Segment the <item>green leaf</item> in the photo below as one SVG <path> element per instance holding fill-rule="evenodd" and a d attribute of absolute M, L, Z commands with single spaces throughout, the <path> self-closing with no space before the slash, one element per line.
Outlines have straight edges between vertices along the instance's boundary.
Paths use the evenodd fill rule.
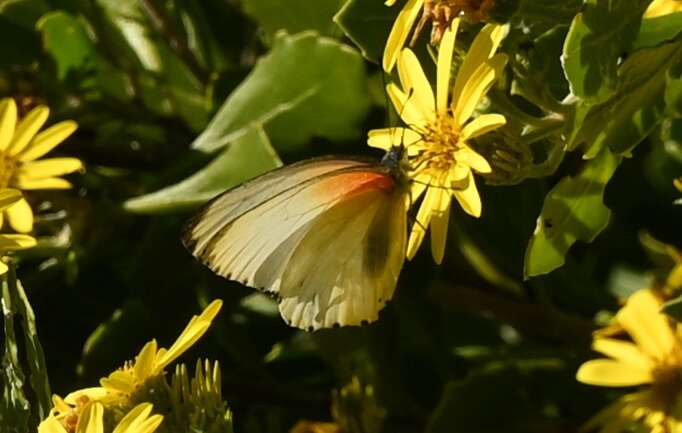
<path fill-rule="evenodd" d="M 174 52 L 167 41 L 168 35 L 157 32 L 142 1 L 130 0 L 122 0 L 114 2 L 103 0 L 97 0 L 97 7 L 101 9 L 99 19 L 93 27 L 100 38 L 105 39 L 112 52 L 110 54 L 123 68 L 140 75 L 138 79 L 142 98 L 148 108 L 161 115 L 178 114 L 192 129 L 199 130 L 204 127 L 208 119 L 211 106 L 210 99 L 206 97 L 203 85 L 189 67 L 187 62 Z"/>
<path fill-rule="evenodd" d="M 41 1 L 21 0 L 11 0 L 6 2 L 0 2 L 0 54 L 0 65 L 3 69 L 19 65 L 28 65 L 41 57 L 40 39 L 34 28 L 35 20 L 47 8 Z"/>
<path fill-rule="evenodd" d="M 566 253 L 577 240 L 592 242 L 596 237 L 608 224 L 611 211 L 602 203 L 606 185 L 620 163 L 621 157 L 611 153 L 608 149 L 604 149 L 597 157 L 585 163 L 580 173 L 575 177 L 564 177 L 547 195 L 533 235 L 528 245 L 525 256 L 524 271 L 525 278 L 548 273 L 564 265 Z"/>
<path fill-rule="evenodd" d="M 94 46 L 81 22 L 74 16 L 64 11 L 55 11 L 44 15 L 37 23 L 37 28 L 42 34 L 44 48 L 53 58 L 57 67 L 57 75 L 60 80 L 64 79 L 69 71 L 73 69 L 83 69 L 94 61 Z"/>
<path fill-rule="evenodd" d="M 682 295 L 678 296 L 678 297 L 668 301 L 663 304 L 662 309 L 663 311 L 677 321 L 682 323 Z"/>
<path fill-rule="evenodd" d="M 613 153 L 626 154 L 647 136 L 663 117 L 666 108 L 663 95 L 668 85 L 669 72 L 679 66 L 682 59 L 682 42 L 663 45 L 656 48 L 639 50 L 631 55 L 621 66 L 618 71 L 619 81 L 616 93 L 602 104 L 590 105 L 579 101 L 571 119 L 567 123 L 568 148 L 573 149 L 583 143 L 588 143 L 589 147 L 585 152 L 585 158 L 593 158 L 603 147 L 609 147 Z"/>
<path fill-rule="evenodd" d="M 515 432 L 524 431 L 517 425 L 531 412 L 532 408 L 528 395 L 524 391 L 524 381 L 519 371 L 514 368 L 498 366 L 474 373 L 462 380 L 449 382 L 445 387 L 440 402 L 432 414 L 425 433 L 449 433 L 455 431 L 471 433 L 491 433 L 501 431 L 500 426 L 504 426 L 503 431 L 508 432 Z M 495 416 L 491 417 L 482 415 L 481 407 L 494 408 Z"/>
<path fill-rule="evenodd" d="M 315 136 L 336 140 L 356 138 L 360 132 L 360 123 L 364 119 L 370 104 L 367 89 L 367 81 L 363 61 L 356 51 L 332 39 L 320 36 L 312 32 L 305 32 L 292 36 L 280 31 L 276 36 L 271 52 L 262 58 L 248 76 L 227 99 L 201 135 L 193 142 L 192 147 L 205 152 L 214 152 L 242 134 L 252 124 L 264 124 L 269 136 L 279 149 L 296 149 Z"/>
<path fill-rule="evenodd" d="M 138 213 L 156 213 L 172 211 L 201 204 L 227 189 L 265 172 L 280 166 L 281 163 L 262 128 L 258 126 L 252 126 L 242 135 L 229 144 L 222 153 L 205 167 L 183 181 L 155 192 L 131 199 L 125 202 L 124 206 L 127 210 Z"/>
<path fill-rule="evenodd" d="M 642 20 L 638 35 L 634 43 L 634 48 L 637 49 L 656 46 L 664 42 L 674 39 L 682 30 L 682 11 L 661 16 Z"/>
<path fill-rule="evenodd" d="M 679 61 L 675 68 L 669 69 L 666 78 L 666 86 L 664 94 L 664 98 L 667 114 L 673 117 L 682 118 L 682 61 Z"/>
<path fill-rule="evenodd" d="M 314 30 L 323 35 L 333 36 L 339 33 L 338 29 L 332 19 L 334 15 L 339 9 L 343 0 L 318 0 L 312 5 L 309 0 L 290 0 L 286 1 L 276 0 L 245 0 L 241 2 L 245 13 L 253 18 L 261 27 L 270 41 L 278 30 L 285 30 L 291 34 L 307 30 Z"/>
<path fill-rule="evenodd" d="M 3 367 L 0 372 L 0 383 L 2 395 L 0 402 L 0 430 L 9 433 L 22 433 L 28 431 L 35 431 L 39 421 L 47 416 L 51 407 L 50 392 L 45 359 L 37 333 L 34 313 L 24 290 L 16 276 L 14 266 L 10 263 L 10 270 L 2 278 L 2 304 L 4 328 L 4 354 L 2 360 Z"/>
<path fill-rule="evenodd" d="M 382 1 L 348 0 L 342 8 L 333 19 L 360 50 L 362 54 L 366 59 L 379 64 L 382 57 L 385 43 L 393 24 L 403 3 L 399 3 L 391 7 L 386 7 Z"/>
<path fill-rule="evenodd" d="M 650 0 L 588 0 L 581 11 L 573 20 L 564 44 L 562 59 L 564 70 L 573 94 L 594 103 L 602 102 L 615 92 L 618 82 L 617 71 L 620 57 L 629 50 L 637 34 L 642 15 Z"/>

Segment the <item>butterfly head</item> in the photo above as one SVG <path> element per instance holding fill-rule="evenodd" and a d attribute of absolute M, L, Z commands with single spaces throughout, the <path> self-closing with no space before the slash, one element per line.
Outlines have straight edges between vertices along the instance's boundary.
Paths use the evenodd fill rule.
<path fill-rule="evenodd" d="M 408 173 L 410 170 L 410 164 L 408 160 L 406 148 L 402 144 L 398 146 L 394 146 L 385 153 L 381 160 L 381 164 L 388 169 L 390 174 L 399 183 L 407 183 L 409 178 Z"/>

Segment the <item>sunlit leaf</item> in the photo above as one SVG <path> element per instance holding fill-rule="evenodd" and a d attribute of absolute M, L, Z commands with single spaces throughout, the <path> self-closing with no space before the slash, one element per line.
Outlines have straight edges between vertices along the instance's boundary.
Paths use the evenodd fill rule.
<path fill-rule="evenodd" d="M 621 157 L 613 155 L 608 149 L 604 149 L 601 154 L 592 160 L 585 162 L 583 168 L 577 176 L 563 178 L 547 195 L 533 235 L 527 247 L 524 266 L 524 274 L 526 278 L 551 272 L 564 264 L 566 253 L 576 241 L 592 242 L 596 237 L 608 224 L 611 212 L 603 203 L 605 187 L 621 161 Z"/>
<path fill-rule="evenodd" d="M 313 32 L 304 32 L 293 36 L 282 32 L 276 36 L 271 52 L 262 58 L 248 76 L 228 98 L 203 132 L 192 144 L 193 148 L 206 152 L 212 152 L 221 148 L 241 134 L 253 123 L 263 124 L 276 148 L 296 149 L 315 135 L 333 140 L 356 138 L 360 133 L 359 125 L 366 114 L 369 106 L 369 98 L 366 91 L 366 75 L 360 55 L 351 48 L 332 39 L 320 36 Z"/>
<path fill-rule="evenodd" d="M 81 69 L 94 62 L 94 45 L 82 24 L 75 16 L 63 11 L 56 11 L 45 15 L 37 22 L 37 27 L 42 33 L 44 49 L 54 58 L 57 68 L 57 77 L 63 79 L 71 69 Z"/>
<path fill-rule="evenodd" d="M 167 115 L 176 113 L 186 121 L 190 127 L 198 130 L 204 127 L 209 115 L 210 101 L 205 95 L 203 85 L 184 59 L 180 58 L 171 48 L 167 35 L 159 34 L 155 28 L 144 3 L 132 0 L 123 0 L 114 2 L 98 0 L 98 6 L 101 10 L 101 20 L 95 28 L 99 35 L 107 39 L 117 61 L 141 75 L 140 80 L 142 99 L 148 108 L 160 114 Z"/>
<path fill-rule="evenodd" d="M 642 15 L 650 0 L 588 0 L 579 14 L 574 18 L 564 44 L 562 59 L 564 69 L 574 95 L 589 100 L 591 104 L 601 102 L 615 92 L 618 81 L 617 72 L 620 57 L 630 48 L 637 34 Z"/>
<path fill-rule="evenodd" d="M 636 49 L 655 46 L 659 44 L 673 39 L 682 31 L 682 12 L 679 12 L 642 20 L 638 35 L 634 43 L 634 48 Z"/>
<path fill-rule="evenodd" d="M 332 19 L 341 6 L 344 0 L 317 0 L 313 6 L 309 0 L 290 0 L 286 1 L 274 0 L 245 0 L 241 2 L 245 13 L 254 19 L 269 38 L 273 37 L 278 30 L 285 30 L 291 34 L 306 30 L 314 30 L 324 35 L 334 35 L 340 33 Z"/>
<path fill-rule="evenodd" d="M 131 199 L 125 202 L 125 208 L 133 212 L 142 213 L 157 213 L 195 206 L 208 200 L 219 193 L 244 181 L 282 165 L 261 127 L 253 126 L 244 134 L 232 142 L 214 159 L 205 167 L 183 181 L 155 192 Z"/>
<path fill-rule="evenodd" d="M 586 158 L 594 157 L 602 148 L 608 147 L 614 152 L 620 154 L 628 152 L 648 135 L 661 119 L 665 110 L 665 102 L 662 96 L 670 84 L 669 71 L 675 71 L 682 60 L 682 43 L 676 42 L 655 48 L 639 50 L 631 55 L 619 68 L 619 80 L 616 93 L 605 102 L 592 106 L 578 102 L 573 119 L 568 122 L 569 148 L 573 149 L 580 144 L 587 144 L 588 148 L 585 153 Z M 677 82 L 679 78 L 671 77 Z"/>

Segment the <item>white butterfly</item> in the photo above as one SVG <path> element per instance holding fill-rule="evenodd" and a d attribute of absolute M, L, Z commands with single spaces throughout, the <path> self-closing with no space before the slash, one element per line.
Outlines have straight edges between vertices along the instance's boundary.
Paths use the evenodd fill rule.
<path fill-rule="evenodd" d="M 183 242 L 190 252 L 218 275 L 262 290 L 278 299 L 280 313 L 288 324 L 302 329 L 311 330 L 336 326 L 359 325 L 377 320 L 379 312 L 392 297 L 405 258 L 409 185 L 402 169 L 402 148 L 396 147 L 387 153 L 382 162 L 349 157 L 326 157 L 310 159 L 272 171 L 225 192 L 211 201 L 189 222 L 184 231 Z"/>

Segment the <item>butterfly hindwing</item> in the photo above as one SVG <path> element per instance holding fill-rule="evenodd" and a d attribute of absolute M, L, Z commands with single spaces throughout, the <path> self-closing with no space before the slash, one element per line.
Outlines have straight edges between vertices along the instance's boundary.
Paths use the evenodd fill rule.
<path fill-rule="evenodd" d="M 296 248 L 282 277 L 280 311 L 283 317 L 293 325 L 305 329 L 316 329 L 342 325 L 358 325 L 377 320 L 379 311 L 392 297 L 404 259 L 406 238 L 406 216 L 405 201 L 399 191 L 387 192 L 373 187 L 339 203 L 318 218 Z"/>

